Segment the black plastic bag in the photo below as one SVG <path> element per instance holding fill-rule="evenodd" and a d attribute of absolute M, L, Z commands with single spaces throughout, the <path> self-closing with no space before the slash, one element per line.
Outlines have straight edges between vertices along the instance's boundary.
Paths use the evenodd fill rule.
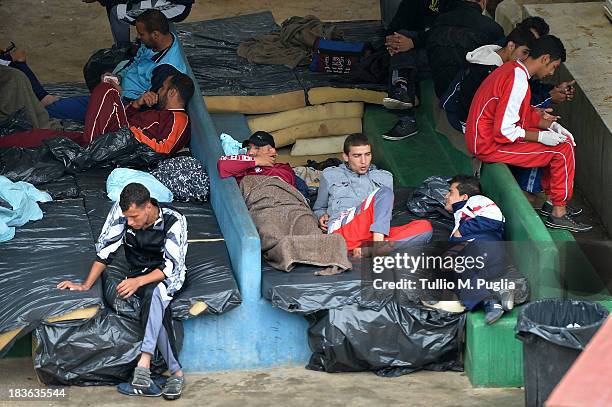
<path fill-rule="evenodd" d="M 8 135 L 19 132 L 26 131 L 32 129 L 32 126 L 27 119 L 25 113 L 25 109 L 20 109 L 12 114 L 0 124 L 0 137 Z"/>
<path fill-rule="evenodd" d="M 71 175 L 66 175 L 51 182 L 45 184 L 41 184 L 37 185 L 37 189 L 48 192 L 54 200 L 58 200 L 79 198 L 81 190 L 80 189 L 76 182 L 76 178 Z"/>
<path fill-rule="evenodd" d="M 43 145 L 40 148 L 46 147 L 56 159 L 62 162 L 65 167 L 68 167 L 75 158 L 81 154 L 83 148 L 71 139 L 64 137 L 55 137 L 43 141 Z"/>
<path fill-rule="evenodd" d="M 379 311 L 363 308 L 356 304 L 348 305 L 336 309 L 321 311 L 306 317 L 309 322 L 308 337 L 310 347 L 313 352 L 307 368 L 320 371 L 335 372 L 374 371 L 385 376 L 394 376 L 422 369 L 457 369 L 460 365 L 458 361 L 460 339 L 462 335 L 466 318 L 465 314 L 455 314 L 410 304 L 402 305 L 395 301 L 390 301 Z"/>
<path fill-rule="evenodd" d="M 5 176 L 14 182 L 23 181 L 36 185 L 46 183 L 61 178 L 64 174 L 65 168 L 62 162 L 57 160 L 47 147 L 43 146 L 42 147 L 32 148 L 13 147 L 7 148 L 0 148 L 0 174 Z"/>
<path fill-rule="evenodd" d="M 133 295 L 126 299 L 117 294 L 116 287 L 126 278 L 126 274 L 123 270 L 127 269 L 124 256 L 120 256 L 104 270 L 102 277 L 102 283 L 105 303 L 116 313 L 137 321 L 140 319 L 141 305 L 141 301 L 138 296 Z"/>
<path fill-rule="evenodd" d="M 120 48 L 114 48 L 100 49 L 93 53 L 84 66 L 83 71 L 84 78 L 88 88 L 91 92 L 101 81 L 101 75 L 107 72 L 111 73 L 114 69 L 121 61 L 128 60 L 135 55 L 132 45 Z"/>
<path fill-rule="evenodd" d="M 600 304 L 586 301 L 554 299 L 544 299 L 529 304 L 522 309 L 517 321 L 515 329 L 518 338 L 524 342 L 529 342 L 532 334 L 544 339 L 548 342 L 567 348 L 582 350 L 587 344 L 609 314 L 608 310 Z M 568 327 L 571 323 L 573 327 Z M 573 326 L 578 323 L 578 327 Z"/>
<path fill-rule="evenodd" d="M 115 167 L 146 168 L 165 157 L 164 155 L 156 152 L 144 144 L 139 142 L 128 128 L 124 128 L 114 132 L 107 133 L 93 140 L 90 144 L 71 159 L 67 169 L 75 171 L 83 171 L 97 167 Z M 52 148 L 54 154 L 59 158 L 66 160 L 66 153 L 69 159 L 74 152 L 70 149 L 61 153 Z M 57 139 L 52 139 L 47 143 L 51 148 L 51 144 Z"/>
<path fill-rule="evenodd" d="M 447 212 L 444 210 L 445 201 L 444 197 L 448 193 L 449 189 L 448 181 L 450 178 L 438 176 L 430 176 L 423 181 L 422 185 L 415 190 L 412 198 L 407 201 L 407 209 L 414 214 L 420 217 L 426 217 L 437 218 L 444 217 Z"/>
<path fill-rule="evenodd" d="M 69 321 L 58 323 L 44 323 L 34 331 L 34 367 L 39 379 L 46 385 L 110 385 L 129 381 L 141 352 L 140 348 L 144 334 L 140 321 L 131 319 L 106 309 L 99 313 L 94 318 L 84 321 Z M 157 349 L 151 367 L 152 373 L 162 374 L 167 368 Z M 176 345 L 179 353 L 183 343 L 183 327 L 180 321 L 172 320 L 176 338 Z"/>

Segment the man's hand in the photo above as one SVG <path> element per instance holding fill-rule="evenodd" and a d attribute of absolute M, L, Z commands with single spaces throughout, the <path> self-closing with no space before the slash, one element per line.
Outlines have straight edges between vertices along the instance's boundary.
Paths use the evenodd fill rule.
<path fill-rule="evenodd" d="M 137 109 L 139 109 L 144 105 L 148 105 L 146 106 L 151 107 L 158 103 L 158 96 L 155 92 L 147 91 L 137 99 L 131 102 L 132 106 Z"/>
<path fill-rule="evenodd" d="M 144 104 L 148 106 L 148 107 L 152 107 L 158 103 L 158 97 L 157 93 L 149 91 L 147 91 L 138 99 L 140 102 L 141 107 Z"/>
<path fill-rule="evenodd" d="M 16 62 L 26 62 L 26 54 L 25 50 L 18 48 L 16 48 L 11 51 L 10 52 L 11 58 Z"/>
<path fill-rule="evenodd" d="M 574 80 L 570 81 L 562 82 L 550 91 L 551 98 L 554 103 L 560 103 L 573 100 L 575 93 L 575 89 L 572 85 L 577 81 Z"/>
<path fill-rule="evenodd" d="M 550 146 L 555 146 L 567 140 L 567 136 L 563 135 L 551 130 L 545 131 L 540 131 L 538 135 L 538 142 L 545 145 Z"/>
<path fill-rule="evenodd" d="M 62 289 L 67 289 L 77 291 L 86 291 L 90 288 L 82 284 L 73 283 L 73 282 L 67 280 L 60 282 L 57 286 L 57 288 Z"/>
<path fill-rule="evenodd" d="M 557 120 L 561 118 L 561 116 L 560 116 L 549 114 L 553 112 L 553 108 L 545 108 L 547 109 L 539 108 L 534 109 L 537 110 L 540 114 L 542 119 L 552 122 L 556 122 Z"/>
<path fill-rule="evenodd" d="M 135 278 L 128 278 L 123 280 L 116 288 L 117 292 L 123 299 L 127 299 L 135 293 L 141 285 L 140 281 L 137 277 Z"/>
<path fill-rule="evenodd" d="M 557 122 L 553 122 L 550 127 L 549 129 L 557 133 L 561 134 L 565 136 L 569 139 L 571 140 L 573 145 L 576 146 L 576 144 L 572 133 L 570 132 Z"/>
<path fill-rule="evenodd" d="M 116 76 L 111 73 L 107 72 L 101 75 L 101 82 L 110 84 L 110 85 L 118 91 L 121 92 L 122 90 L 120 83 L 120 79 Z"/>
<path fill-rule="evenodd" d="M 263 167 L 270 167 L 274 166 L 276 158 L 276 156 L 274 155 L 267 155 L 261 154 L 263 155 L 258 155 L 255 159 L 256 166 Z"/>
<path fill-rule="evenodd" d="M 396 32 L 395 33 L 386 37 L 385 45 L 390 55 L 392 56 L 398 53 L 408 51 L 414 48 L 414 43 L 412 39 Z"/>
<path fill-rule="evenodd" d="M 319 228 L 325 232 L 327 232 L 328 228 L 328 224 L 329 216 L 328 214 L 323 214 L 319 219 Z"/>

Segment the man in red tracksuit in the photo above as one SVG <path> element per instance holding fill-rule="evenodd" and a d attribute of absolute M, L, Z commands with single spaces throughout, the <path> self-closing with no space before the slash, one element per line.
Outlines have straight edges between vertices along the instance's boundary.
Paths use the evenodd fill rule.
<path fill-rule="evenodd" d="M 556 69 L 566 57 L 565 48 L 559 39 L 551 35 L 545 35 L 536 40 L 530 55 L 523 61 L 510 61 L 498 68 L 484 80 L 473 98 L 466 125 L 465 138 L 468 150 L 483 162 L 501 162 L 525 168 L 544 167 L 542 185 L 546 193 L 551 199 L 553 207 L 550 214 L 545 222 L 548 227 L 564 229 L 574 232 L 589 231 L 592 227 L 574 220 L 575 213 L 567 208 L 567 202 L 572 198 L 575 165 L 574 150 L 575 144 L 573 135 L 557 122 L 543 118 L 537 110 L 530 105 L 530 91 L 528 81 L 531 77 L 542 79 L 553 74 Z"/>
<path fill-rule="evenodd" d="M 229 155 L 220 157 L 217 164 L 220 177 L 223 178 L 234 176 L 239 184 L 243 177 L 247 175 L 259 175 L 274 176 L 278 177 L 296 188 L 295 173 L 289 164 L 276 163 L 277 153 L 275 147 L 275 142 L 272 135 L 263 131 L 257 131 L 247 140 L 242 145 L 248 149 L 248 154 Z"/>
<path fill-rule="evenodd" d="M 137 139 L 157 152 L 168 154 L 172 154 L 183 148 L 189 140 L 190 136 L 189 120 L 185 108 L 194 91 L 194 86 L 190 77 L 177 71 L 165 79 L 161 88 L 156 92 L 146 92 L 139 98 L 124 106 L 121 100 L 120 91 L 114 84 L 104 82 L 98 85 L 92 93 L 88 107 L 83 132 L 68 132 L 43 129 L 33 129 L 29 131 L 17 133 L 0 138 L 0 147 L 39 147 L 45 139 L 61 136 L 70 138 L 82 146 L 86 146 L 96 138 L 106 133 L 117 131 L 121 128 L 128 127 Z M 150 108 L 156 105 L 157 109 L 142 110 L 145 106 Z"/>

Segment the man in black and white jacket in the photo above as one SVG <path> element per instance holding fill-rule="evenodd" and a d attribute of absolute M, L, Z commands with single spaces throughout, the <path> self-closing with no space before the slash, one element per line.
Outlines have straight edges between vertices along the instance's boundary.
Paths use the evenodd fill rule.
<path fill-rule="evenodd" d="M 183 373 L 178 360 L 171 314 L 170 303 L 184 283 L 186 270 L 185 261 L 187 250 L 187 223 L 185 217 L 175 209 L 159 204 L 142 184 L 132 183 L 126 186 L 121 193 L 119 202 L 114 204 L 107 217 L 96 246 L 97 256 L 85 281 L 79 284 L 67 280 L 58 284 L 58 289 L 89 290 L 113 258 L 116 251 L 123 245 L 125 250 L 125 256 L 130 268 L 124 279 L 116 288 L 118 294 L 125 299 L 136 294 L 141 300 L 141 320 L 144 330 L 144 336 L 141 348 L 141 354 L 131 383 L 119 388 L 120 392 L 132 395 L 155 396 L 163 395 L 167 399 L 176 399 L 180 397 L 184 381 Z M 162 390 L 151 380 L 150 373 L 151 358 L 157 347 L 164 358 L 172 375 Z"/>

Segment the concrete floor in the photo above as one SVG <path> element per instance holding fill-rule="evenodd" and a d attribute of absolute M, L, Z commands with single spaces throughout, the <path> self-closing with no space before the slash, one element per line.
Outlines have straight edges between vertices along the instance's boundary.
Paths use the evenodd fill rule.
<path fill-rule="evenodd" d="M 396 378 L 381 378 L 372 373 L 355 373 L 329 374 L 310 371 L 300 367 L 285 367 L 272 369 L 249 371 L 215 372 L 207 374 L 189 375 L 183 397 L 172 406 L 202 404 L 208 406 L 300 406 L 352 406 L 409 405 L 413 407 L 426 406 L 491 406 L 518 407 L 524 405 L 524 394 L 522 389 L 475 389 L 471 387 L 467 378 L 463 373 L 449 372 L 419 372 Z M 162 399 L 128 397 L 118 394 L 113 387 L 70 387 L 68 400 L 59 400 L 39 402 L 27 402 L 26 406 L 114 406 L 149 405 L 167 402 Z M 24 405 L 24 402 L 7 402 L 8 388 L 41 387 L 38 383 L 29 358 L 0 359 L 0 371 L 12 373 L 0 377 L 0 406 Z"/>

